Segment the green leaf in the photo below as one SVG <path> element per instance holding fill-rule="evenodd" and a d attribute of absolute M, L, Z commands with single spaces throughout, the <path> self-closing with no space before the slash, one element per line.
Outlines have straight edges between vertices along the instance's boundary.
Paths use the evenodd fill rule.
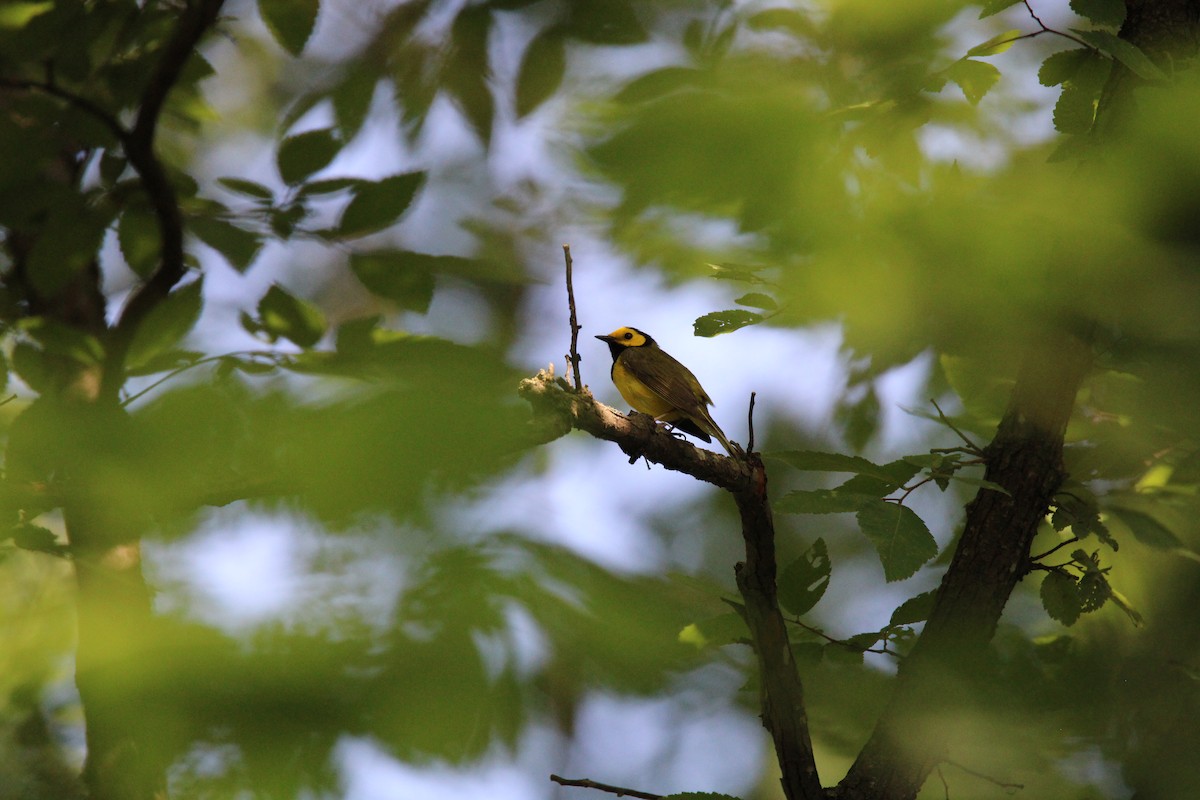
<path fill-rule="evenodd" d="M 858 511 L 857 518 L 860 528 L 875 545 L 884 569 L 885 579 L 889 582 L 903 579 L 912 575 L 925 563 L 937 555 L 937 544 L 922 520 L 908 507 L 882 500 L 875 500 Z"/>
<path fill-rule="evenodd" d="M 309 302 L 291 295 L 277 284 L 273 284 L 258 305 L 259 325 L 261 330 L 274 338 L 286 338 L 301 347 L 306 348 L 314 346 L 324 334 L 326 327 L 325 317 L 318 307 Z"/>
<path fill-rule="evenodd" d="M 1068 626 L 1073 625 L 1082 613 L 1082 602 L 1077 583 L 1071 576 L 1059 571 L 1049 571 L 1042 583 L 1040 593 L 1043 606 L 1050 617 Z"/>
<path fill-rule="evenodd" d="M 1056 129 L 1064 133 L 1076 134 L 1089 132 L 1094 121 L 1100 95 L 1110 75 L 1113 62 L 1098 52 L 1092 51 L 1063 85 L 1063 90 L 1055 107 L 1053 116 Z"/>
<path fill-rule="evenodd" d="M 687 625 L 681 630 L 678 637 L 680 642 L 693 645 L 699 648 L 717 647 L 749 640 L 750 634 L 741 613 L 729 612 Z"/>
<path fill-rule="evenodd" d="M 990 63 L 965 58 L 956 62 L 947 69 L 945 73 L 948 78 L 959 86 L 969 102 L 973 105 L 977 105 L 986 94 L 1000 79 L 1001 75 L 1000 70 Z"/>
<path fill-rule="evenodd" d="M 1124 0 L 1070 0 L 1070 8 L 1078 15 L 1088 19 L 1098 25 L 1113 28 L 1119 28 L 1125 20 L 1126 10 Z"/>
<path fill-rule="evenodd" d="M 53 9 L 55 3 L 51 0 L 43 2 L 6 2 L 0 6 L 0 29 L 17 30 L 24 28 L 34 18 Z"/>
<path fill-rule="evenodd" d="M 161 256 L 161 235 L 157 218 L 151 212 L 136 208 L 129 208 L 122 215 L 117 226 L 118 243 L 127 266 L 140 277 L 147 278 L 155 271 Z"/>
<path fill-rule="evenodd" d="M 198 280 L 180 287 L 171 293 L 147 314 L 134 333 L 126 358 L 127 367 L 135 370 L 147 364 L 157 356 L 175 347 L 193 327 L 201 312 L 203 276 Z"/>
<path fill-rule="evenodd" d="M 1002 486 L 992 481 L 977 477 L 960 475 L 957 472 L 950 476 L 952 480 L 963 484 L 972 486 L 991 491 L 995 491 L 1011 497 L 1011 493 Z"/>
<path fill-rule="evenodd" d="M 800 490 L 789 492 L 772 505 L 777 513 L 816 514 L 855 512 L 870 501 L 879 499 L 880 495 L 872 493 L 860 493 L 839 489 L 827 489 L 807 491 Z"/>
<path fill-rule="evenodd" d="M 420 255 L 406 251 L 377 251 L 350 255 L 350 268 L 365 287 L 373 293 L 396 303 L 402 308 L 422 313 L 426 312 L 432 299 L 435 283 L 434 275 L 427 267 Z"/>
<path fill-rule="evenodd" d="M 710 337 L 734 331 L 747 326 L 759 323 L 764 317 L 760 314 L 740 309 L 733 309 L 719 312 L 713 312 L 703 315 L 694 321 L 694 335 L 704 337 Z"/>
<path fill-rule="evenodd" d="M 818 34 L 818 28 L 814 25 L 811 15 L 794 8 L 772 8 L 751 15 L 746 21 L 746 26 L 753 30 L 770 30 L 786 32 L 800 39 L 811 38 Z"/>
<path fill-rule="evenodd" d="M 1038 78 L 1041 85 L 1048 87 L 1061 84 L 1073 78 L 1076 73 L 1093 55 L 1093 51 L 1086 48 L 1077 48 L 1056 52 L 1047 57 L 1040 67 L 1038 73 Z"/>
<path fill-rule="evenodd" d="M 996 14 L 1009 8 L 1021 2 L 1021 0 L 985 0 L 981 5 L 981 11 L 978 19 L 983 19 Z"/>
<path fill-rule="evenodd" d="M 459 12 L 452 25 L 450 34 L 451 46 L 450 56 L 445 61 L 442 82 L 485 145 L 490 142 L 495 110 L 495 103 L 489 85 L 490 71 L 487 55 L 493 15 L 485 5 L 472 6 L 468 5 Z"/>
<path fill-rule="evenodd" d="M 752 292 L 744 295 L 733 301 L 739 305 L 771 311 L 776 310 L 778 306 L 777 302 L 770 296 L 763 293 Z"/>
<path fill-rule="evenodd" d="M 59 543 L 55 534 L 45 527 L 27 523 L 23 523 L 14 527 L 10 535 L 13 542 L 16 546 L 26 550 L 48 553 L 57 555 L 65 552 L 65 547 Z"/>
<path fill-rule="evenodd" d="M 1104 53 L 1111 56 L 1144 80 L 1156 82 L 1166 82 L 1168 77 L 1142 50 L 1132 43 L 1108 31 L 1098 30 L 1087 31 L 1072 29 L 1075 34 Z"/>
<path fill-rule="evenodd" d="M 258 10 L 264 22 L 277 42 L 293 56 L 299 56 L 314 29 L 320 6 L 319 0 L 258 0 Z"/>
<path fill-rule="evenodd" d="M 17 342 L 13 347 L 11 355 L 12 368 L 17 375 L 29 388 L 38 393 L 43 393 L 52 387 L 54 374 L 50 367 L 46 364 L 46 355 L 43 350 L 27 342 Z"/>
<path fill-rule="evenodd" d="M 1152 516 L 1143 512 L 1121 507 L 1114 507 L 1109 509 L 1116 517 L 1128 527 L 1135 537 L 1144 544 L 1159 549 L 1172 549 L 1182 547 L 1182 542 L 1172 531 Z"/>
<path fill-rule="evenodd" d="M 353 197 L 343 212 L 336 229 L 338 236 L 349 238 L 361 236 L 381 230 L 393 224 L 408 208 L 425 178 L 425 172 L 411 172 L 391 176 L 375 181 L 363 181 L 352 187 Z"/>
<path fill-rule="evenodd" d="M 842 454 L 817 451 L 781 451 L 766 454 L 766 457 L 783 461 L 793 468 L 804 471 L 849 472 L 873 478 L 885 485 L 891 486 L 893 490 L 901 486 L 919 471 L 919 466 L 903 459 L 880 465 L 861 457 Z"/>
<path fill-rule="evenodd" d="M 1014 29 L 1001 33 L 982 43 L 971 48 L 966 54 L 966 58 L 979 57 L 985 57 L 1005 52 L 1022 36 L 1022 30 Z"/>
<path fill-rule="evenodd" d="M 725 262 L 727 263 L 715 264 L 710 263 L 706 265 L 714 271 L 713 278 L 719 280 L 729 280 L 754 284 L 762 284 L 767 282 L 758 274 L 766 268 Z"/>
<path fill-rule="evenodd" d="M 818 538 L 808 550 L 782 570 L 778 582 L 778 594 L 779 602 L 786 611 L 798 616 L 805 614 L 817 604 L 828 587 L 831 573 L 831 564 L 824 539 Z"/>
<path fill-rule="evenodd" d="M 889 627 L 894 626 L 909 625 L 926 620 L 931 612 L 937 595 L 937 589 L 919 594 L 906 600 L 893 612 L 889 621 Z"/>
<path fill-rule="evenodd" d="M 526 49 L 519 68 L 515 92 L 515 108 L 518 119 L 525 117 L 553 95 L 561 85 L 565 72 L 565 44 L 563 30 L 551 27 L 536 35 Z"/>
<path fill-rule="evenodd" d="M 337 156 L 343 144 L 338 135 L 331 129 L 326 128 L 307 131 L 284 139 L 279 146 L 276 159 L 277 167 L 284 182 L 293 186 L 301 183 L 312 174 L 326 167 Z"/>
<path fill-rule="evenodd" d="M 633 4 L 628 0 L 573 0 L 567 5 L 568 13 L 564 28 L 566 33 L 574 38 L 594 44 L 605 45 L 628 45 L 646 41 L 648 36 L 639 19 Z"/>
<path fill-rule="evenodd" d="M 189 230 L 199 239 L 222 255 L 234 269 L 241 273 L 245 272 L 253 262 L 262 246 L 262 241 L 258 234 L 243 229 L 225 220 L 209 217 L 194 217 L 188 221 Z"/>
<path fill-rule="evenodd" d="M 70 359 L 82 364 L 100 364 L 104 358 L 104 349 L 100 341 L 96 336 L 81 329 L 49 317 L 30 317 L 19 321 L 17 328 L 36 340 L 46 354 Z"/>
<path fill-rule="evenodd" d="M 350 141 L 360 130 L 370 108 L 379 76 L 362 66 L 351 70 L 330 95 L 339 132 L 343 141 Z"/>
<path fill-rule="evenodd" d="M 660 98 L 675 91 L 695 86 L 703 82 L 709 73 L 690 67 L 668 66 L 642 75 L 625 85 L 613 98 L 617 103 L 628 104 L 642 103 Z"/>
<path fill-rule="evenodd" d="M 34 289 L 43 297 L 54 296 L 68 285 L 80 271 L 92 263 L 97 256 L 110 219 L 90 209 L 65 207 L 52 212 L 30 249 L 26 263 L 26 272 Z"/>
<path fill-rule="evenodd" d="M 331 194 L 348 190 L 362 183 L 362 179 L 356 178 L 341 177 L 318 180 L 304 183 L 299 189 L 298 195 L 303 198 L 312 195 L 320 195 Z"/>
<path fill-rule="evenodd" d="M 253 181 L 231 177 L 223 177 L 218 179 L 218 184 L 235 193 L 258 200 L 272 201 L 274 195 L 272 190 L 268 187 Z"/>

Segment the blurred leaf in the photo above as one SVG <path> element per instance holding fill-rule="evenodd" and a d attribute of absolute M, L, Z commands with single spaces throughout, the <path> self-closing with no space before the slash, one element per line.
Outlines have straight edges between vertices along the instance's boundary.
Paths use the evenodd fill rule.
<path fill-rule="evenodd" d="M 35 340 L 47 354 L 70 359 L 81 364 L 100 364 L 104 358 L 104 349 L 98 337 L 84 330 L 49 317 L 27 317 L 18 323 L 17 327 Z"/>
<path fill-rule="evenodd" d="M 276 160 L 278 170 L 284 182 L 290 185 L 300 184 L 311 175 L 328 166 L 341 150 L 343 143 L 332 129 L 325 128 L 308 131 L 285 138 L 279 145 Z"/>
<path fill-rule="evenodd" d="M 25 268 L 32 287 L 43 297 L 52 297 L 64 288 L 84 269 L 95 260 L 110 220 L 102 211 L 89 207 L 68 205 L 54 208 L 35 239 L 29 251 Z"/>
<path fill-rule="evenodd" d="M 979 18 L 983 19 L 996 14 L 1018 4 L 1022 0 L 985 0 L 981 4 L 981 10 Z"/>
<path fill-rule="evenodd" d="M 379 180 L 358 182 L 352 188 L 353 197 L 343 212 L 337 226 L 337 235 L 344 237 L 357 237 L 378 231 L 391 225 L 408 209 L 416 193 L 424 182 L 426 173 L 418 171 L 394 175 Z"/>
<path fill-rule="evenodd" d="M 753 30 L 774 30 L 788 33 L 799 39 L 812 38 L 818 34 L 818 29 L 810 15 L 794 8 L 781 7 L 768 9 L 755 13 L 746 19 L 746 25 Z"/>
<path fill-rule="evenodd" d="M 912 575 L 925 563 L 937 555 L 937 545 L 925 524 L 912 510 L 902 505 L 881 500 L 876 500 L 863 506 L 856 515 L 861 529 L 875 545 L 884 569 L 885 579 L 889 582 L 903 579 Z"/>
<path fill-rule="evenodd" d="M 54 371 L 46 364 L 44 351 L 26 342 L 17 342 L 13 347 L 11 358 L 12 368 L 21 380 L 35 392 L 40 394 L 46 392 L 52 387 Z"/>
<path fill-rule="evenodd" d="M 789 492 L 774 503 L 773 507 L 777 513 L 812 514 L 855 512 L 871 501 L 879 498 L 879 494 L 854 492 L 839 488 L 830 490 L 826 489 L 806 491 L 800 490 Z"/>
<path fill-rule="evenodd" d="M 161 256 L 161 236 L 157 218 L 148 211 L 130 207 L 122 214 L 117 227 L 117 236 L 122 255 L 130 269 L 141 278 L 148 278 L 157 267 Z"/>
<path fill-rule="evenodd" d="M 303 197 L 314 195 L 321 195 L 337 193 L 351 189 L 361 183 L 361 179 L 343 177 L 318 180 L 304 183 L 299 189 L 298 196 Z"/>
<path fill-rule="evenodd" d="M 626 45 L 639 43 L 647 40 L 648 34 L 640 22 L 634 6 L 629 0 L 574 0 L 567 6 L 568 13 L 564 28 L 567 35 L 597 45 Z"/>
<path fill-rule="evenodd" d="M 551 27 L 541 32 L 527 46 L 519 68 L 515 92 L 515 106 L 518 119 L 526 116 L 537 108 L 557 91 L 563 80 L 565 71 L 565 33 L 560 29 Z"/>
<path fill-rule="evenodd" d="M 55 5 L 52 0 L 48 0 L 44 2 L 21 2 L 17 0 L 12 0 L 0 6 L 0 29 L 18 30 L 28 25 L 34 18 L 51 10 Z"/>
<path fill-rule="evenodd" d="M 806 471 L 841 472 L 850 472 L 876 479 L 884 484 L 897 489 L 919 471 L 919 466 L 903 459 L 880 465 L 859 456 L 815 451 L 779 451 L 766 454 L 766 458 L 782 460 L 794 469 Z"/>
<path fill-rule="evenodd" d="M 889 621 L 889 626 L 909 625 L 927 620 L 936 600 L 937 590 L 932 590 L 912 597 L 905 601 L 893 611 Z"/>
<path fill-rule="evenodd" d="M 1088 19 L 1098 25 L 1114 28 L 1119 28 L 1125 20 L 1126 8 L 1123 0 L 1070 0 L 1070 8 L 1078 15 Z"/>
<path fill-rule="evenodd" d="M 313 31 L 320 8 L 320 0 L 258 0 L 258 9 L 260 14 L 275 40 L 293 56 L 299 56 Z"/>
<path fill-rule="evenodd" d="M 262 240 L 258 234 L 245 230 L 230 222 L 218 218 L 197 216 L 188 220 L 188 228 L 196 237 L 222 255 L 235 270 L 244 273 L 252 264 L 263 244 Z"/>
<path fill-rule="evenodd" d="M 350 70 L 330 95 L 340 137 L 344 142 L 349 142 L 358 134 L 368 114 L 378 80 L 378 75 L 362 67 Z"/>
<path fill-rule="evenodd" d="M 306 348 L 314 346 L 325 333 L 326 325 L 324 315 L 315 305 L 290 294 L 277 284 L 273 284 L 259 303 L 257 308 L 261 329 L 273 338 L 280 337 L 285 338 L 301 347 Z"/>
<path fill-rule="evenodd" d="M 688 625 L 680 631 L 679 641 L 700 648 L 720 647 L 725 645 L 748 641 L 750 634 L 742 615 L 736 612 L 728 613 L 705 619 Z"/>
<path fill-rule="evenodd" d="M 1158 549 L 1172 549 L 1182 547 L 1182 542 L 1177 535 L 1164 525 L 1153 517 L 1146 513 L 1118 506 L 1114 506 L 1107 509 L 1126 525 L 1138 540 L 1145 544 Z"/>
<path fill-rule="evenodd" d="M 150 311 L 138 326 L 130 343 L 126 358 L 127 367 L 132 370 L 139 369 L 161 354 L 175 347 L 192 328 L 198 319 L 201 311 L 203 276 L 173 291 Z"/>
<path fill-rule="evenodd" d="M 762 293 L 748 293 L 734 300 L 739 305 L 770 311 L 776 310 L 779 306 L 773 297 Z"/>
<path fill-rule="evenodd" d="M 26 523 L 16 526 L 9 534 L 14 544 L 22 549 L 58 555 L 64 554 L 67 548 L 58 542 L 57 536 L 50 530 L 41 526 Z"/>
<path fill-rule="evenodd" d="M 258 200 L 272 201 L 274 195 L 272 190 L 268 187 L 256 182 L 244 179 L 232 177 L 221 177 L 217 182 L 230 191 Z"/>
<path fill-rule="evenodd" d="M 847 405 L 840 405 L 837 410 L 837 422 L 842 425 L 847 443 L 853 450 L 863 450 L 878 429 L 881 408 L 877 393 L 873 385 L 868 385 L 867 390 L 858 401 Z"/>
<path fill-rule="evenodd" d="M 1083 31 L 1072 28 L 1072 32 L 1101 51 L 1111 56 L 1144 80 L 1155 82 L 1164 82 L 1168 80 L 1167 76 L 1145 53 L 1132 43 L 1108 31 L 1098 30 Z"/>
<path fill-rule="evenodd" d="M 657 99 L 672 92 L 695 86 L 704 80 L 706 73 L 691 67 L 669 66 L 645 73 L 625 85 L 614 98 L 616 102 L 624 104 L 639 103 Z"/>
<path fill-rule="evenodd" d="M 445 63 L 442 81 L 484 144 L 490 143 L 494 119 L 494 100 L 488 84 L 491 74 L 487 58 L 492 19 L 491 11 L 485 6 L 466 6 L 458 13 L 451 27 L 451 52 Z"/>
<path fill-rule="evenodd" d="M 1040 592 L 1043 606 L 1050 617 L 1068 626 L 1073 625 L 1078 619 L 1084 608 L 1076 580 L 1064 573 L 1056 570 L 1048 572 L 1042 583 Z"/>
<path fill-rule="evenodd" d="M 1001 74 L 998 68 L 989 63 L 970 59 L 963 59 L 956 62 L 946 70 L 946 76 L 960 87 L 969 102 L 973 105 L 977 105 L 991 88 L 1000 80 Z"/>
<path fill-rule="evenodd" d="M 732 332 L 744 327 L 758 323 L 764 320 L 763 315 L 739 309 L 708 313 L 696 319 L 694 323 L 694 332 L 696 336 L 709 337 Z"/>
<path fill-rule="evenodd" d="M 831 564 L 825 542 L 822 538 L 818 538 L 807 551 L 784 568 L 779 576 L 778 585 L 779 602 L 786 611 L 797 616 L 805 614 L 819 602 L 828 587 L 831 573 Z"/>
<path fill-rule="evenodd" d="M 1021 37 L 1022 33 L 1018 28 L 1004 32 L 993 37 L 985 42 L 971 48 L 966 54 L 967 59 L 975 57 L 985 57 L 1005 52 Z"/>
<path fill-rule="evenodd" d="M 349 266 L 365 287 L 373 293 L 396 303 L 402 308 L 422 313 L 426 312 L 432 299 L 435 283 L 434 276 L 419 255 L 406 251 L 391 250 L 351 254 Z"/>

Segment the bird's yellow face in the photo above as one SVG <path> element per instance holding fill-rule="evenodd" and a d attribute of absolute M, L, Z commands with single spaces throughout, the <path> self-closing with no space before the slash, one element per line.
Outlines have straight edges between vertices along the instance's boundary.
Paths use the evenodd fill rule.
<path fill-rule="evenodd" d="M 623 347 L 639 347 L 648 345 L 653 343 L 653 340 L 646 334 L 634 328 L 628 327 L 622 327 L 605 336 L 601 336 L 595 337 L 607 342 L 612 346 Z"/>

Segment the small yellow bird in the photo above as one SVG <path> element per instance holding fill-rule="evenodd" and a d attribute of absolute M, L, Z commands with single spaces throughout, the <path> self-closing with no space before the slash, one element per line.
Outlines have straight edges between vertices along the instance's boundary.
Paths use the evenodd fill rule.
<path fill-rule="evenodd" d="M 636 328 L 622 327 L 609 334 L 594 337 L 607 343 L 613 357 L 611 377 L 622 396 L 634 409 L 708 442 L 715 436 L 729 454 L 733 455 L 734 451 L 728 439 L 713 419 L 707 408 L 713 402 L 690 370 L 660 348 L 653 338 Z"/>

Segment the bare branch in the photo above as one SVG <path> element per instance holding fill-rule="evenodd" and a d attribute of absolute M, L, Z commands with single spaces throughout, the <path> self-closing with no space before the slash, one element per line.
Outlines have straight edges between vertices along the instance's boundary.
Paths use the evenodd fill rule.
<path fill-rule="evenodd" d="M 662 795 L 625 788 L 602 783 L 586 779 L 568 779 L 551 773 L 550 780 L 560 785 L 594 789 L 614 794 L 619 797 L 626 796 L 640 798 L 644 800 L 660 800 Z"/>
<path fill-rule="evenodd" d="M 577 350 L 578 333 L 582 329 L 577 320 L 576 306 L 573 288 L 573 262 L 569 243 L 562 246 L 565 262 L 565 277 L 569 307 L 569 323 L 571 331 L 570 346 L 568 358 L 572 373 L 576 392 L 582 392 L 582 385 L 579 365 L 581 360 Z"/>

